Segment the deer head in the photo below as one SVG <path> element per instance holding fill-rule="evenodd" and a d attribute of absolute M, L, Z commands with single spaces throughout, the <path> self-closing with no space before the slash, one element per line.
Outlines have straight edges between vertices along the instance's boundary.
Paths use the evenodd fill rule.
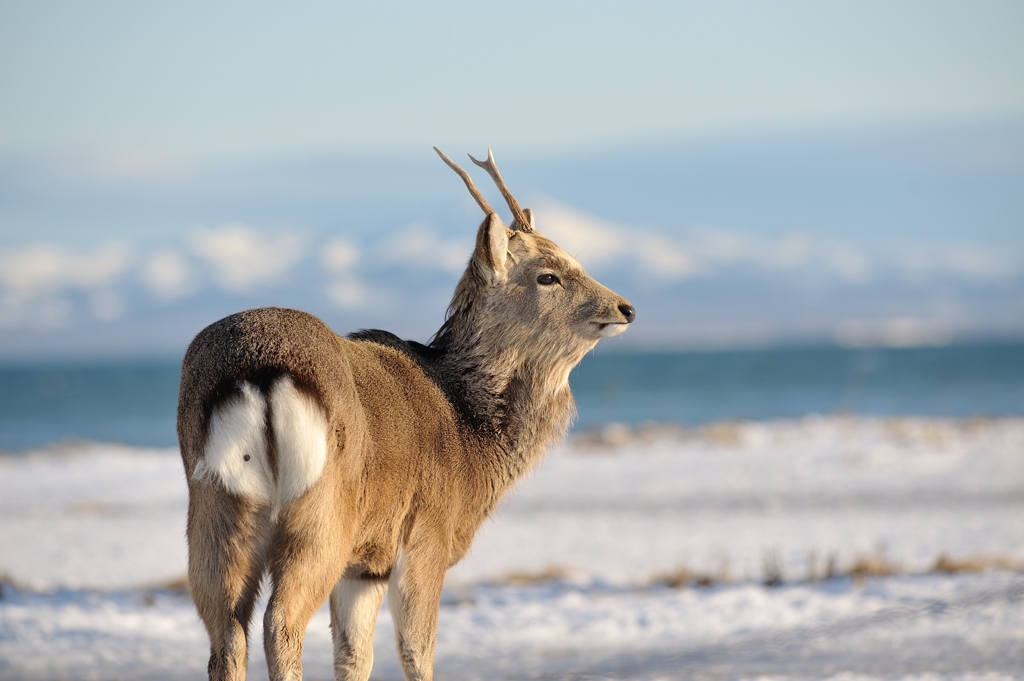
<path fill-rule="evenodd" d="M 475 250 L 450 306 L 448 319 L 435 340 L 456 340 L 446 332 L 470 331 L 479 340 L 493 346 L 491 352 L 499 351 L 569 363 L 564 375 L 601 339 L 622 333 L 635 318 L 635 311 L 629 302 L 589 276 L 575 258 L 565 252 L 535 229 L 532 210 L 522 209 L 504 182 L 489 149 L 486 161 L 471 160 L 489 173 L 513 214 L 512 227 L 507 227 L 474 185 L 468 173 L 435 147 L 443 160 L 459 175 L 486 216 L 478 231 Z"/>

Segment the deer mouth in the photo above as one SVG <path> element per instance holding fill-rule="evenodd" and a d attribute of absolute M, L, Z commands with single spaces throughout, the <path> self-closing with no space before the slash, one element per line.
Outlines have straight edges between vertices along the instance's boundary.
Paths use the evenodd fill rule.
<path fill-rule="evenodd" d="M 617 335 L 625 331 L 628 326 L 628 322 L 593 322 L 597 327 L 600 337 L 609 337 Z"/>

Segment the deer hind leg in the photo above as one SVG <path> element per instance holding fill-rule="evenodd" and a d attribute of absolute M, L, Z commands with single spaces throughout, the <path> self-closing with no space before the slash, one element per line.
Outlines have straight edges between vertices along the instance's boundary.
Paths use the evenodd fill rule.
<path fill-rule="evenodd" d="M 357 576 L 340 580 L 334 588 L 330 597 L 331 623 L 334 646 L 334 671 L 336 681 L 365 681 L 369 678 L 373 663 L 373 643 L 376 621 L 387 590 L 388 583 L 385 577 Z"/>
<path fill-rule="evenodd" d="M 266 458 L 263 417 L 264 402 L 255 388 L 243 386 L 239 393 L 214 411 L 203 453 L 189 483 L 190 495 L 187 534 L 190 591 L 198 612 L 209 634 L 211 646 L 208 674 L 212 681 L 232 681 L 244 679 L 246 674 L 248 629 L 265 564 L 265 557 L 270 535 L 270 507 L 261 491 L 261 471 L 242 465 L 251 460 L 256 467 L 261 467 Z"/>
<path fill-rule="evenodd" d="M 271 681 L 296 681 L 302 678 L 301 657 L 307 625 L 315 612 L 325 601 L 342 573 L 350 551 L 350 531 L 330 521 L 337 517 L 329 494 L 316 494 L 324 490 L 314 490 L 290 508 L 282 512 L 271 546 L 268 565 L 273 587 L 264 619 L 264 642 Z"/>
<path fill-rule="evenodd" d="M 442 543 L 431 544 L 423 542 L 420 546 L 408 545 L 400 550 L 390 578 L 389 606 L 394 622 L 398 655 L 407 681 L 431 681 L 433 677 L 433 663 L 436 641 L 438 612 L 445 571 L 447 567 L 447 552 L 442 552 Z"/>
<path fill-rule="evenodd" d="M 277 508 L 280 508 L 268 557 L 268 566 L 273 586 L 264 621 L 265 646 L 271 681 L 302 679 L 301 657 L 306 628 L 313 614 L 325 601 L 344 570 L 351 548 L 353 513 L 346 513 L 343 493 L 323 477 L 327 453 L 327 425 L 320 407 L 312 398 L 296 389 L 287 376 L 275 384 L 270 394 L 270 418 L 277 457 Z"/>
<path fill-rule="evenodd" d="M 233 681 L 245 679 L 248 659 L 248 630 L 264 569 L 269 509 L 257 507 L 241 499 L 220 499 L 216 509 L 205 508 L 210 500 L 195 497 L 190 506 L 190 516 L 200 518 L 199 522 L 190 524 L 188 535 L 189 553 L 189 583 L 193 600 L 209 634 L 211 646 L 208 672 L 210 681 Z"/>

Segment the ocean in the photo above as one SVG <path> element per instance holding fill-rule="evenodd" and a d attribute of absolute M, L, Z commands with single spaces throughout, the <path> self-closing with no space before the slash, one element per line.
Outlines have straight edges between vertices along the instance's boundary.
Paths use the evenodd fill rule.
<path fill-rule="evenodd" d="M 763 420 L 840 413 L 891 416 L 905 415 L 962 417 L 1024 415 L 1024 343 L 977 343 L 942 347 L 846 349 L 832 346 L 786 347 L 752 350 L 629 353 L 597 351 L 586 357 L 570 378 L 579 409 L 575 429 L 593 428 L 608 423 L 670 422 L 689 426 L 724 420 Z M 174 423 L 179 371 L 178 358 L 141 360 L 12 364 L 0 366 L 0 451 L 11 453 L 61 443 L 81 441 L 114 442 L 140 446 L 173 446 L 176 441 Z"/>

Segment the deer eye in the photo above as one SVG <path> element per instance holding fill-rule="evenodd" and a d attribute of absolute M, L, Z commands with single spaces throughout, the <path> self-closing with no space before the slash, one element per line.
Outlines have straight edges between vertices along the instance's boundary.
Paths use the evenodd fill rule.
<path fill-rule="evenodd" d="M 538 276 L 537 280 L 538 284 L 545 285 L 545 286 L 560 283 L 560 281 L 557 275 L 549 273 L 545 273 Z"/>

